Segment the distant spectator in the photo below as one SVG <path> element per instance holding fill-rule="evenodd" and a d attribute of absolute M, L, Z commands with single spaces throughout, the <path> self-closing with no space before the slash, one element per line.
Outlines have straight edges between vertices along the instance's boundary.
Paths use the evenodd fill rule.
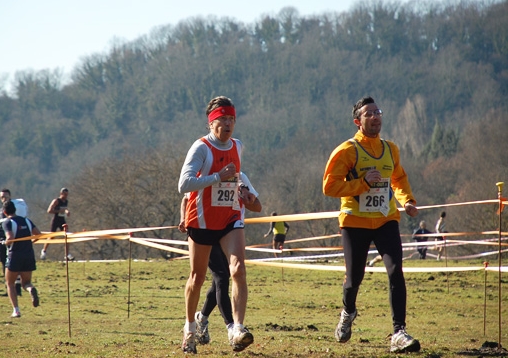
<path fill-rule="evenodd" d="M 427 234 L 431 233 L 430 231 L 426 229 L 426 222 L 422 220 L 421 222 L 420 220 L 419 228 L 414 231 L 413 236 L 413 240 L 417 241 L 418 242 L 426 242 L 428 241 L 428 237 L 416 236 L 414 235 L 423 234 Z M 422 259 L 426 259 L 427 246 L 423 246 L 417 246 L 417 250 L 419 254 L 419 258 Z"/>

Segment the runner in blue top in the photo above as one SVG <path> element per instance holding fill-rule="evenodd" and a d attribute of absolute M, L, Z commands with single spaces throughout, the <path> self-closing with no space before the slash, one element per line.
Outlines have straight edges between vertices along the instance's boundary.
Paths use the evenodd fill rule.
<path fill-rule="evenodd" d="M 18 275 L 21 277 L 21 283 L 23 288 L 30 293 L 34 307 L 39 306 L 39 300 L 37 291 L 31 282 L 32 271 L 36 271 L 35 256 L 31 240 L 14 241 L 17 239 L 41 234 L 40 230 L 36 227 L 30 219 L 21 217 L 16 215 L 16 210 L 14 202 L 10 201 L 3 204 L 3 213 L 7 216 L 7 220 L 3 222 L 2 226 L 6 236 L 6 243 L 8 250 L 6 265 L 6 271 L 5 275 L 9 296 L 13 309 L 12 317 L 22 317 L 18 305 L 18 299 L 15 287 L 15 282 Z"/>

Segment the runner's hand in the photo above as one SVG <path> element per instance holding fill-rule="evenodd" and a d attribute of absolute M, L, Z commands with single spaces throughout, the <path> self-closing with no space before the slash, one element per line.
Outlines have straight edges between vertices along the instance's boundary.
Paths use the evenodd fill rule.
<path fill-rule="evenodd" d="M 178 228 L 180 232 L 185 233 L 187 232 L 185 225 L 185 221 L 183 221 L 179 223 Z"/>
<path fill-rule="evenodd" d="M 219 171 L 219 175 L 221 179 L 222 180 L 226 180 L 232 178 L 236 173 L 236 167 L 234 163 L 230 163 L 227 165 Z"/>
<path fill-rule="evenodd" d="M 369 184 L 381 181 L 381 174 L 378 170 L 372 169 L 366 173 L 366 174 L 364 178 L 367 183 Z"/>

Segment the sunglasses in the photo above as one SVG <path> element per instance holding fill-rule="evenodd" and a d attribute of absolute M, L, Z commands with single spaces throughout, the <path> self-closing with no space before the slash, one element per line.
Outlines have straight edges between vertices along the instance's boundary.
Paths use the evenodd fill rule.
<path fill-rule="evenodd" d="M 383 111 L 379 109 L 375 109 L 377 110 L 368 110 L 362 113 L 366 118 L 370 118 L 374 116 L 375 115 L 381 117 L 383 116 Z"/>

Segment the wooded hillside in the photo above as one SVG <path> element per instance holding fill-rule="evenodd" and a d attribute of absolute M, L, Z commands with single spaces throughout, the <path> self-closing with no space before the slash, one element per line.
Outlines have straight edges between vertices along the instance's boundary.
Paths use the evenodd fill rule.
<path fill-rule="evenodd" d="M 205 106 L 212 97 L 223 94 L 233 99 L 239 113 L 235 133 L 246 145 L 242 167 L 258 190 L 264 207 L 263 216 L 274 210 L 282 214 L 339 210 L 339 201 L 324 197 L 320 188 L 324 167 L 331 150 L 356 132 L 351 115 L 352 105 L 363 95 L 372 95 L 384 112 L 382 136 L 398 144 L 419 205 L 426 205 L 496 198 L 496 181 L 508 181 L 508 104 L 508 1 L 431 3 L 417 2 L 401 5 L 395 2 L 367 1 L 344 13 L 302 17 L 295 8 L 283 8 L 276 17 L 267 16 L 249 25 L 226 18 L 197 18 L 157 28 L 135 41 L 115 45 L 108 54 L 92 54 L 73 70 L 71 83 L 63 84 L 59 71 L 19 72 L 13 84 L 15 94 L 0 93 L 0 125 L 3 133 L 0 149 L 3 155 L 0 185 L 10 188 L 15 197 L 24 197 L 30 205 L 32 216 L 44 230 L 50 224 L 45 209 L 60 187 L 68 186 L 74 214 L 70 228 L 110 228 L 147 225 L 177 225 L 180 199 L 176 185 L 183 157 L 193 141 L 207 132 Z M 450 231 L 490 230 L 496 227 L 495 207 L 451 208 L 448 227 Z M 336 221 L 294 224 L 297 237 L 337 232 Z M 403 221 L 402 230 L 409 233 L 423 217 L 433 224 L 440 212 L 427 210 L 417 219 Z M 266 227 L 257 227 L 251 237 L 260 238 Z"/>

